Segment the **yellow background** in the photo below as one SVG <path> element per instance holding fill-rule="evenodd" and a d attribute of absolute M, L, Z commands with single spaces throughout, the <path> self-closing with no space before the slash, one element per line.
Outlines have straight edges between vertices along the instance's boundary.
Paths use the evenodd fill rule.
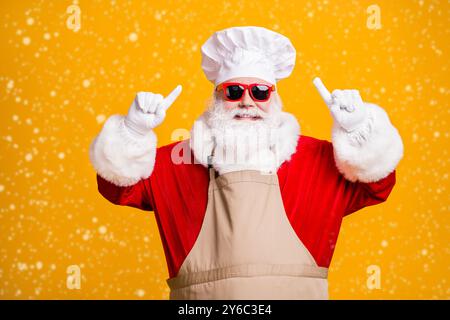
<path fill-rule="evenodd" d="M 166 95 L 178 84 L 184 85 L 183 93 L 169 111 L 165 122 L 156 130 L 160 146 L 171 142 L 171 133 L 180 128 L 188 129 L 203 110 L 212 90 L 200 67 L 200 46 L 215 31 L 238 25 L 259 25 L 275 30 L 289 37 L 297 50 L 296 66 L 291 77 L 279 82 L 279 91 L 287 111 L 297 115 L 304 134 L 330 140 L 332 119 L 310 80 L 319 75 L 330 89 L 359 88 L 364 100 L 376 103 L 385 108 L 404 139 L 405 156 L 398 168 L 398 182 L 387 202 L 355 213 L 344 220 L 329 275 L 331 299 L 449 299 L 449 153 L 449 15 L 449 1 L 275 1 L 77 1 L 81 11 L 81 28 L 77 33 L 66 26 L 68 1 L 9 1 L 0 3 L 1 66 L 0 78 L 0 299 L 95 298 L 168 299 L 166 263 L 153 213 L 111 205 L 97 191 L 95 173 L 88 160 L 88 147 L 107 117 L 116 113 L 125 114 L 137 91 L 151 91 Z M 71 290 L 66 287 L 67 268 L 71 265 L 80 265 L 82 277 L 81 290 Z M 375 3 L 381 10 L 381 30 L 367 28 L 367 7 Z M 381 289 L 369 290 L 366 284 L 369 265 L 378 265 L 381 271 Z"/>

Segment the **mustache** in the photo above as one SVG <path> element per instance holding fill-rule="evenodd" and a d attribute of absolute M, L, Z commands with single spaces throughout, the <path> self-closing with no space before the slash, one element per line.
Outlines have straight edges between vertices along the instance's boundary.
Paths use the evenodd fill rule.
<path fill-rule="evenodd" d="M 235 108 L 231 110 L 228 111 L 230 118 L 234 118 L 236 116 L 246 116 L 263 118 L 263 119 L 267 117 L 268 115 L 264 112 L 262 112 L 259 108 L 255 107 L 252 107 L 248 108 Z"/>
<path fill-rule="evenodd" d="M 282 103 L 278 96 L 272 101 L 269 107 L 270 108 L 269 112 L 264 112 L 258 107 L 253 105 L 245 108 L 236 106 L 232 108 L 226 106 L 226 103 L 214 93 L 213 94 L 207 103 L 207 109 L 205 113 L 206 120 L 209 125 L 216 128 L 225 127 L 241 128 L 242 127 L 249 128 L 253 126 L 261 127 L 259 126 L 277 127 L 279 124 L 282 111 Z M 236 117 L 255 117 L 259 119 L 256 121 L 243 121 L 236 119 Z"/>
<path fill-rule="evenodd" d="M 256 106 L 246 106 L 240 107 L 242 106 L 232 108 L 226 107 L 224 101 L 217 99 L 213 99 L 209 104 L 209 113 L 219 117 L 223 119 L 232 119 L 236 116 L 245 116 L 258 117 L 262 119 L 266 119 L 271 117 L 272 115 L 271 113 L 265 112 Z M 279 109 L 279 106 L 274 102 L 272 106 L 269 106 L 274 108 Z"/>

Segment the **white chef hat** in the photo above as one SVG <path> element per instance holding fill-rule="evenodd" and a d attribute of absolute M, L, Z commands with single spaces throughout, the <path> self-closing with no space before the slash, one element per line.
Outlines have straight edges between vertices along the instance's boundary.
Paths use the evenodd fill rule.
<path fill-rule="evenodd" d="M 202 68 L 207 78 L 216 85 L 235 77 L 256 77 L 267 81 L 274 84 L 279 80 L 288 77 L 291 73 L 295 64 L 296 51 L 289 39 L 283 35 L 262 27 L 250 26 L 244 26 L 240 27 L 233 27 L 216 32 L 205 42 L 201 48 L 202 58 Z"/>

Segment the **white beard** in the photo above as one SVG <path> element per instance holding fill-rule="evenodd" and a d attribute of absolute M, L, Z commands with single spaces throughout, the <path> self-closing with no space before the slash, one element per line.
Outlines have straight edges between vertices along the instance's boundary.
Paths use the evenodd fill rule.
<path fill-rule="evenodd" d="M 273 172 L 276 166 L 276 155 L 274 151 L 275 140 L 274 137 L 277 133 L 276 129 L 279 122 L 280 109 L 273 101 L 270 106 L 273 110 L 271 114 L 266 114 L 256 107 L 248 108 L 250 109 L 234 108 L 228 111 L 222 101 L 214 100 L 214 104 L 210 108 L 206 116 L 207 122 L 211 128 L 215 143 L 214 155 L 212 159 L 212 165 L 217 168 L 220 174 L 233 171 L 242 170 L 257 170 L 265 172 Z M 247 119 L 235 120 L 235 115 L 244 116 L 260 117 L 259 121 Z"/>
<path fill-rule="evenodd" d="M 221 174 L 234 171 L 249 170 L 257 170 L 268 174 L 275 173 L 281 163 L 288 159 L 295 150 L 299 134 L 299 127 L 295 117 L 281 111 L 281 101 L 275 97 L 269 107 L 271 112 L 266 113 L 255 107 L 248 109 L 235 108 L 231 110 L 227 110 L 221 101 L 214 99 L 209 108 L 196 122 L 191 133 L 191 149 L 193 149 L 196 160 L 204 165 L 208 164 L 208 156 L 213 154 L 210 164 Z M 261 116 L 260 120 L 237 120 L 233 118 L 237 115 Z"/>

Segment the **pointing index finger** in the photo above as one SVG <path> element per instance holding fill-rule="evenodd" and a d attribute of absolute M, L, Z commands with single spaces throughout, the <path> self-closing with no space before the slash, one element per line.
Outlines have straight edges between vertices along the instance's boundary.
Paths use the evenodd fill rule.
<path fill-rule="evenodd" d="M 313 82 L 320 95 L 327 105 L 330 105 L 332 101 L 332 97 L 329 91 L 325 86 L 319 77 L 315 77 L 317 78 L 314 78 Z"/>
<path fill-rule="evenodd" d="M 179 96 L 182 90 L 182 87 L 183 86 L 179 85 L 162 101 L 162 105 L 163 104 L 165 110 L 167 110 Z"/>

